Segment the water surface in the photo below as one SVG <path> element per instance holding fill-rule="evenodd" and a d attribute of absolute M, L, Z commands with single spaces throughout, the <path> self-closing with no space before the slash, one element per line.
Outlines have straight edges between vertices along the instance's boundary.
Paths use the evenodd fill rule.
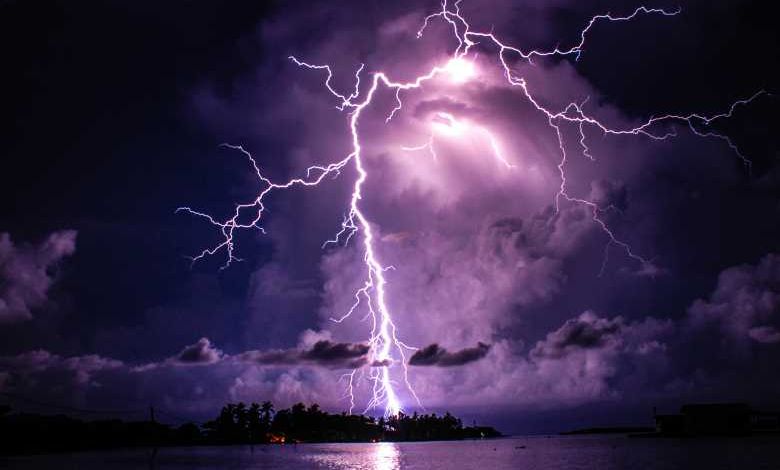
<path fill-rule="evenodd" d="M 476 441 L 360 444 L 308 444 L 277 446 L 246 446 L 162 448 L 155 454 L 149 449 L 139 449 L 57 455 L 16 457 L 0 460 L 0 468 L 32 470 L 45 469 L 81 469 L 85 470 L 110 469 L 160 469 L 183 470 L 227 469 L 266 470 L 320 469 L 381 470 L 412 469 L 450 470 L 468 469 L 495 470 L 632 469 L 690 470 L 703 469 L 780 469 L 780 438 L 707 439 L 686 440 L 678 439 L 633 439 L 622 436 L 539 436 Z"/>

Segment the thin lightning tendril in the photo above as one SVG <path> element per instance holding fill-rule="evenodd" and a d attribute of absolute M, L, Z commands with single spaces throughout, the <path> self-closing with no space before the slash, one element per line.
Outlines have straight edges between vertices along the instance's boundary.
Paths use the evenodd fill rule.
<path fill-rule="evenodd" d="M 360 206 L 368 174 L 363 161 L 363 149 L 359 135 L 359 122 L 364 111 L 370 106 L 377 91 L 382 87 L 394 92 L 395 104 L 385 120 L 389 123 L 403 108 L 402 93 L 422 88 L 426 82 L 448 73 L 448 65 L 436 65 L 426 73 L 408 82 L 395 82 L 383 71 L 371 72 L 367 90 L 361 80 L 364 63 L 356 70 L 354 89 L 348 94 L 341 93 L 333 87 L 333 69 L 328 65 L 313 65 L 290 56 L 290 60 L 299 67 L 327 73 L 323 86 L 338 100 L 337 110 L 347 110 L 352 150 L 345 158 L 327 165 L 314 165 L 307 168 L 304 177 L 294 178 L 282 183 L 273 182 L 262 174 L 253 156 L 240 145 L 222 144 L 225 148 L 240 151 L 249 160 L 263 188 L 253 201 L 236 205 L 232 216 L 223 221 L 189 207 L 179 207 L 176 212 L 183 211 L 204 219 L 218 228 L 223 238 L 221 242 L 191 258 L 193 263 L 224 250 L 227 258 L 222 270 L 240 259 L 235 256 L 234 236 L 237 229 L 256 229 L 266 233 L 260 223 L 266 210 L 265 199 L 271 192 L 318 185 L 328 176 L 337 177 L 347 165 L 352 165 L 357 173 L 346 214 L 341 223 L 341 229 L 322 245 L 346 243 L 358 232 L 362 233 L 363 256 L 366 272 L 364 283 L 354 294 L 354 301 L 348 310 L 340 316 L 331 318 L 332 322 L 340 323 L 351 317 L 363 304 L 368 311 L 366 319 L 370 319 L 369 354 L 368 374 L 356 369 L 340 377 L 347 383 L 346 393 L 351 414 L 355 406 L 355 383 L 366 375 L 371 384 L 372 394 L 364 412 L 383 406 L 385 416 L 398 414 L 403 408 L 390 372 L 396 364 L 400 364 L 403 384 L 418 405 L 422 406 L 409 380 L 406 353 L 417 349 L 399 340 L 398 332 L 387 303 L 387 280 L 384 274 L 393 267 L 381 265 L 376 249 L 374 228 Z M 635 253 L 630 245 L 617 237 L 602 217 L 605 212 L 617 209 L 613 206 L 603 207 L 596 201 L 574 196 L 568 192 L 566 169 L 568 159 L 562 125 L 569 124 L 577 127 L 581 155 L 595 161 L 587 144 L 586 129 L 592 129 L 606 135 L 635 135 L 661 141 L 677 135 L 674 130 L 660 132 L 655 129 L 662 123 L 684 123 L 696 136 L 720 139 L 732 149 L 749 170 L 751 163 L 728 137 L 710 129 L 714 121 L 731 117 L 738 107 L 748 104 L 765 92 L 761 91 L 748 98 L 734 102 L 727 112 L 708 116 L 696 113 L 684 115 L 670 114 L 654 116 L 634 128 L 612 128 L 586 113 L 584 109 L 587 99 L 580 103 L 570 103 L 563 110 L 555 111 L 542 106 L 528 88 L 526 80 L 514 73 L 509 57 L 533 65 L 533 58 L 573 56 L 577 61 L 583 52 L 588 34 L 597 23 L 629 21 L 641 14 L 674 16 L 681 12 L 641 6 L 626 16 L 616 16 L 609 13 L 593 16 L 579 34 L 579 43 L 567 49 L 557 46 L 550 50 L 525 50 L 505 44 L 492 32 L 474 32 L 461 13 L 459 0 L 450 5 L 447 0 L 442 0 L 440 11 L 427 16 L 417 34 L 419 39 L 433 20 L 441 19 L 450 26 L 458 45 L 449 60 L 463 60 L 477 44 L 492 45 L 497 51 L 503 74 L 510 86 L 517 87 L 524 98 L 545 117 L 558 142 L 561 157 L 557 165 L 561 184 L 554 198 L 555 211 L 559 213 L 562 201 L 584 207 L 590 214 L 592 220 L 608 239 L 600 274 L 605 270 L 610 246 L 616 246 L 644 269 L 652 269 L 652 262 Z M 485 136 L 496 158 L 510 170 L 514 166 L 502 154 L 498 140 L 486 127 L 476 126 L 477 130 Z M 400 148 L 405 151 L 427 150 L 437 160 L 433 133 L 423 145 Z"/>

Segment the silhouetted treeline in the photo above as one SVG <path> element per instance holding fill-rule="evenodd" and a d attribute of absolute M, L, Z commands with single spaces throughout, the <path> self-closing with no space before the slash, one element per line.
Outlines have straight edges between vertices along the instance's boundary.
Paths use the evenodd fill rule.
<path fill-rule="evenodd" d="M 208 440 L 215 442 L 243 443 L 280 442 L 366 442 L 377 441 L 444 440 L 489 437 L 496 437 L 501 434 L 489 427 L 464 427 L 461 420 L 447 413 L 440 417 L 435 414 L 407 415 L 400 413 L 396 416 L 376 419 L 365 415 L 332 414 L 322 411 L 317 404 L 307 407 L 301 403 L 274 413 L 273 405 L 269 401 L 259 405 L 255 403 L 248 406 L 242 403 L 225 405 L 218 418 L 203 425 Z"/>
<path fill-rule="evenodd" d="M 8 454 L 54 452 L 125 447 L 284 443 L 311 442 L 363 442 L 429 440 L 450 440 L 476 438 L 497 437 L 501 434 L 489 427 L 464 427 L 461 420 L 448 413 L 441 416 L 434 414 L 406 414 L 377 419 L 363 415 L 333 414 L 322 411 L 316 403 L 308 407 L 300 403 L 289 408 L 276 411 L 270 402 L 248 404 L 226 404 L 215 419 L 202 424 L 189 423 L 176 427 L 152 421 L 127 422 L 119 420 L 85 421 L 61 415 L 52 416 L 10 412 L 8 408 L 0 408 L 0 453 Z"/>

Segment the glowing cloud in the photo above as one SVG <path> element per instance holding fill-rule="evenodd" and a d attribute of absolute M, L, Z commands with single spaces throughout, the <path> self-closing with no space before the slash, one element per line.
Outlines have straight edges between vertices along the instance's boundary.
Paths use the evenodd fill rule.
<path fill-rule="evenodd" d="M 456 120 L 454 116 L 448 113 L 438 112 L 431 120 L 431 127 L 433 131 L 444 136 L 457 137 L 463 135 L 469 126 L 465 122 Z"/>
<path fill-rule="evenodd" d="M 474 62 L 462 57 L 457 57 L 450 60 L 444 68 L 450 81 L 455 84 L 461 84 L 473 79 L 477 74 L 477 70 Z"/>
<path fill-rule="evenodd" d="M 582 206 L 591 214 L 592 220 L 608 238 L 608 246 L 617 246 L 642 269 L 647 270 L 650 262 L 634 252 L 628 244 L 616 237 L 602 217 L 607 208 L 601 207 L 597 201 L 573 196 L 568 192 L 566 170 L 569 152 L 564 133 L 571 126 L 579 130 L 579 153 L 593 160 L 586 141 L 585 127 L 606 135 L 632 135 L 664 140 L 673 136 L 673 132 L 658 129 L 661 122 L 677 122 L 688 126 L 697 136 L 719 138 L 737 150 L 727 137 L 710 130 L 709 125 L 717 119 L 729 117 L 737 105 L 748 103 L 757 96 L 735 103 L 728 112 L 710 116 L 669 114 L 652 118 L 634 128 L 611 128 L 586 112 L 583 104 L 571 103 L 562 110 L 548 109 L 528 88 L 525 80 L 509 62 L 510 58 L 531 63 L 532 58 L 550 56 L 580 56 L 588 31 L 598 22 L 623 22 L 642 14 L 673 16 L 679 12 L 640 7 L 627 16 L 599 15 L 592 17 L 580 34 L 580 42 L 570 48 L 527 51 L 505 44 L 492 33 L 474 31 L 460 12 L 459 0 L 452 5 L 444 0 L 439 11 L 426 17 L 418 35 L 422 36 L 427 26 L 434 20 L 444 21 L 450 26 L 458 45 L 447 62 L 434 66 L 426 73 L 406 82 L 395 81 L 384 71 L 370 72 L 368 80 L 361 80 L 363 65 L 356 70 L 354 87 L 346 94 L 335 89 L 332 81 L 333 73 L 330 65 L 309 64 L 294 57 L 289 58 L 300 67 L 325 74 L 324 87 L 338 102 L 338 109 L 346 111 L 352 149 L 348 155 L 333 163 L 308 167 L 303 176 L 282 182 L 274 182 L 264 176 L 251 154 L 239 146 L 227 146 L 243 152 L 252 165 L 263 188 L 254 200 L 236 206 L 231 217 L 220 221 L 208 214 L 185 207 L 178 209 L 203 218 L 218 229 L 223 237 L 220 243 L 201 252 L 193 261 L 223 251 L 227 253 L 226 266 L 235 261 L 233 237 L 236 229 L 260 229 L 265 210 L 266 196 L 272 192 L 317 185 L 328 176 L 335 177 L 348 165 L 354 168 L 356 174 L 340 231 L 326 243 L 345 244 L 359 234 L 365 273 L 363 285 L 354 292 L 354 302 L 346 312 L 333 318 L 334 322 L 342 322 L 361 308 L 368 310 L 369 330 L 367 364 L 380 364 L 384 367 L 362 367 L 344 375 L 351 412 L 354 406 L 356 381 L 368 378 L 371 396 L 365 411 L 383 406 L 385 415 L 398 414 L 403 408 L 398 385 L 402 384 L 410 396 L 419 401 L 409 382 L 406 356 L 417 349 L 402 342 L 387 299 L 387 266 L 382 263 L 378 251 L 377 230 L 361 207 L 368 175 L 361 136 L 361 116 L 372 105 L 378 89 L 386 89 L 394 94 L 396 103 L 385 119 L 388 123 L 403 107 L 402 94 L 422 89 L 426 82 L 443 77 L 455 86 L 471 80 L 477 75 L 476 65 L 468 59 L 471 49 L 479 43 L 481 47 L 494 50 L 507 84 L 518 92 L 547 123 L 551 134 L 556 137 L 560 153 L 558 168 L 560 185 L 554 197 L 556 211 L 564 203 Z M 507 169 L 513 168 L 494 133 L 484 125 L 440 111 L 431 118 L 431 137 L 427 144 L 404 148 L 408 150 L 428 149 L 435 158 L 434 137 L 462 139 L 467 137 L 481 140 Z M 481 355 L 486 346 L 476 351 Z M 737 152 L 747 165 L 748 160 Z"/>

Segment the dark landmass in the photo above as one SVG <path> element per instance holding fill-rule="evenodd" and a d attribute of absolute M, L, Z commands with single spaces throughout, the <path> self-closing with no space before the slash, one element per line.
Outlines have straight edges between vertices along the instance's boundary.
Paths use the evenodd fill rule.
<path fill-rule="evenodd" d="M 277 412 L 269 401 L 261 404 L 253 403 L 248 406 L 243 403 L 225 405 L 216 419 L 201 424 L 193 423 L 173 426 L 155 421 L 123 421 L 118 419 L 87 421 L 61 415 L 44 415 L 24 413 L 12 413 L 9 407 L 0 407 L 0 454 L 26 454 L 138 447 L 249 444 L 277 444 L 294 443 L 456 440 L 500 437 L 501 433 L 490 427 L 479 426 L 465 427 L 461 420 L 448 413 L 441 416 L 434 414 L 406 414 L 376 419 L 365 415 L 331 414 L 323 411 L 315 404 L 308 407 L 301 403 Z"/>
<path fill-rule="evenodd" d="M 651 435 L 642 437 L 689 437 L 712 436 L 742 436 L 780 434 L 780 413 L 755 409 L 744 403 L 700 403 L 683 405 L 677 414 L 653 414 L 656 425 L 656 432 Z"/>
<path fill-rule="evenodd" d="M 666 414 L 657 414 L 654 409 L 653 416 L 655 427 L 597 427 L 561 432 L 562 435 L 605 434 L 627 434 L 631 437 L 682 437 L 691 438 L 709 436 L 718 436 L 739 437 L 759 435 L 763 436 L 774 435 L 780 436 L 780 413 L 757 410 L 744 403 L 700 403 L 683 405 L 678 413 Z"/>
<path fill-rule="evenodd" d="M 600 434 L 620 434 L 643 433 L 654 432 L 657 430 L 653 427 L 647 426 L 616 426 L 614 427 L 595 427 L 572 430 L 559 433 L 561 435 L 577 435 Z"/>

